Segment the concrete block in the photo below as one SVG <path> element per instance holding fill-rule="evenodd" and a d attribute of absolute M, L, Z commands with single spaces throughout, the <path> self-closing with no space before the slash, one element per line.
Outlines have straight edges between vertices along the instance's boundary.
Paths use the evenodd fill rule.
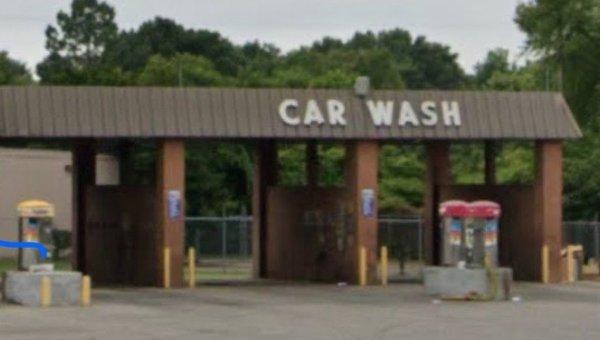
<path fill-rule="evenodd" d="M 82 276 L 80 272 L 62 271 L 58 271 L 47 273 L 39 273 L 16 271 L 9 271 L 4 274 L 3 280 L 4 284 L 3 291 L 3 296 L 4 300 L 10 302 L 27 306 L 40 306 L 40 290 L 41 280 L 43 276 L 48 276 L 51 281 L 52 298 L 51 303 L 52 306 L 65 305 L 78 305 L 80 302 L 81 280 Z"/>
<path fill-rule="evenodd" d="M 511 296 L 511 289 L 513 278 L 512 268 L 497 267 L 489 272 L 485 268 L 465 269 L 453 267 L 425 267 L 423 271 L 424 283 L 427 294 L 446 299 L 481 299 L 508 300 Z"/>

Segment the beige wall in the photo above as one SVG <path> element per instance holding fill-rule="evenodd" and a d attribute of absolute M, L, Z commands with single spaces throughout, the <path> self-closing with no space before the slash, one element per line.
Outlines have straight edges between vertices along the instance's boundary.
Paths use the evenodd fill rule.
<path fill-rule="evenodd" d="M 54 222 L 58 228 L 71 230 L 71 152 L 65 151 L 18 149 L 0 148 L 0 239 L 7 240 L 17 240 L 17 221 L 16 206 L 20 201 L 31 199 L 40 199 L 48 201 L 55 205 L 56 215 Z M 100 154 L 97 158 L 97 183 L 107 185 L 118 184 L 118 162 L 114 157 Z M 12 256 L 16 253 L 11 250 L 0 249 L 0 257 L 7 256 Z"/>

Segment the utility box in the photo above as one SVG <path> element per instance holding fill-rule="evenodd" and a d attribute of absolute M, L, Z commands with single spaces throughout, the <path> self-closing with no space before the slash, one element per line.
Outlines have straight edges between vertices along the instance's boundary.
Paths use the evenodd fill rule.
<path fill-rule="evenodd" d="M 51 255 L 53 247 L 52 237 L 54 212 L 54 206 L 47 202 L 39 200 L 28 200 L 20 203 L 17 208 L 19 219 L 18 227 L 19 229 L 19 242 L 37 242 L 43 244 L 48 250 Z M 18 251 L 18 266 L 20 270 L 30 270 L 32 266 L 38 265 L 41 261 L 38 252 L 34 249 L 26 249 L 20 248 Z"/>

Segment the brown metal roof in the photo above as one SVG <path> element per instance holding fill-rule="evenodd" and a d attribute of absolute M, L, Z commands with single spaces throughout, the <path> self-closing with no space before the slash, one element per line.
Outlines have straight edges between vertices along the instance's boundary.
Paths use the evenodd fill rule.
<path fill-rule="evenodd" d="M 107 87 L 0 87 L 0 137 L 41 137 L 46 138 L 91 137 L 105 138 L 120 137 L 195 137 L 218 138 L 275 138 L 382 139 L 560 139 L 581 137 L 581 132 L 561 94 L 546 92 L 479 92 L 457 91 L 374 91 L 370 97 L 360 99 L 350 90 L 188 88 Z M 303 119 L 307 101 L 314 98 L 326 122 L 307 125 L 301 123 L 294 126 L 285 123 L 279 115 L 280 103 L 286 99 L 298 100 L 297 109 L 288 113 L 290 117 Z M 421 121 L 403 126 L 398 125 L 400 107 L 406 100 L 420 119 L 424 118 L 421 106 L 423 102 L 432 101 L 438 114 L 438 123 L 433 126 L 426 126 Z M 393 101 L 393 119 L 390 126 L 375 126 L 367 101 L 374 105 Z M 327 103 L 332 98 L 345 105 L 345 126 L 327 124 Z M 442 102 L 457 104 L 460 110 L 461 125 L 446 126 L 441 115 Z"/>

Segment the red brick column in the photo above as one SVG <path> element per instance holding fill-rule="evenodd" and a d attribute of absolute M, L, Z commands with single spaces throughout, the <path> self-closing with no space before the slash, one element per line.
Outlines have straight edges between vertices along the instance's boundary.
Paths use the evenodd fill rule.
<path fill-rule="evenodd" d="M 252 246 L 253 268 L 253 276 L 256 278 L 267 278 L 267 254 L 268 240 L 267 211 L 267 188 L 277 184 L 278 167 L 277 145 L 273 140 L 260 142 L 256 147 L 253 154 L 253 179 L 252 212 L 253 219 L 252 230 Z"/>
<path fill-rule="evenodd" d="M 158 147 L 156 167 L 157 222 L 157 260 L 158 268 L 156 275 L 156 286 L 163 286 L 163 252 L 165 247 L 169 247 L 171 254 L 171 287 L 183 287 L 184 242 L 185 194 L 185 145 L 183 140 L 166 139 L 158 142 Z M 178 201 L 179 203 L 178 209 L 172 205 Z"/>
<path fill-rule="evenodd" d="M 436 186 L 451 184 L 451 173 L 449 151 L 449 142 L 431 142 L 426 145 L 426 169 L 425 186 L 423 214 L 424 220 L 424 246 L 426 263 L 431 265 L 439 263 L 439 244 L 440 238 L 438 224 L 439 226 L 439 220 L 437 211 L 439 203 L 439 191 Z"/>
<path fill-rule="evenodd" d="M 366 247 L 367 253 L 367 282 L 371 284 L 376 282 L 377 278 L 378 228 L 378 207 L 377 203 L 378 187 L 378 160 L 379 146 L 376 141 L 357 141 L 349 143 L 346 149 L 346 184 L 350 198 L 351 211 L 353 218 L 353 223 L 356 229 L 354 247 L 354 253 L 349 260 L 349 272 L 354 274 L 347 281 L 354 282 L 358 281 L 358 256 L 360 246 Z M 365 216 L 363 209 L 363 194 L 365 190 L 374 190 L 375 204 L 372 216 Z"/>
<path fill-rule="evenodd" d="M 538 244 L 534 245 L 535 249 L 535 256 L 538 267 L 533 269 L 538 273 L 539 280 L 541 280 L 541 249 L 543 245 L 547 245 L 549 249 L 549 281 L 553 283 L 562 281 L 562 260 L 561 256 L 562 238 L 562 189 L 563 185 L 562 168 L 562 143 L 559 141 L 537 141 L 535 147 L 536 168 L 535 189 L 535 223 L 533 232 L 535 233 Z"/>
<path fill-rule="evenodd" d="M 76 140 L 72 145 L 72 242 L 72 248 L 73 250 L 71 259 L 73 268 L 87 274 L 85 243 L 86 244 L 85 224 L 86 220 L 86 204 L 85 199 L 87 186 L 95 185 L 96 177 L 95 149 L 93 140 L 85 139 L 87 140 Z"/>

